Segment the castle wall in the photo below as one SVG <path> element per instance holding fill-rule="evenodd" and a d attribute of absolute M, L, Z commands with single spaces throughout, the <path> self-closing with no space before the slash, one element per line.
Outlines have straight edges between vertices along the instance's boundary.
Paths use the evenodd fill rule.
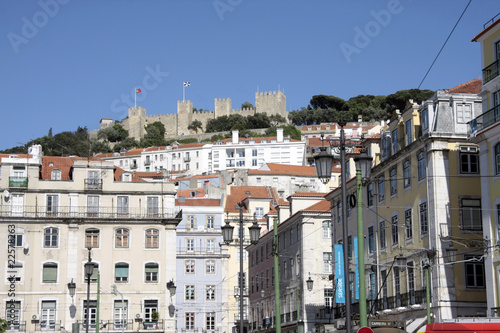
<path fill-rule="evenodd" d="M 190 101 L 178 101 L 177 106 L 177 114 L 146 115 L 146 109 L 140 106 L 129 108 L 129 112 L 128 117 L 121 121 L 123 126 L 129 133 L 129 136 L 139 140 L 146 134 L 145 126 L 151 123 L 158 121 L 164 124 L 166 130 L 165 137 L 171 137 L 197 134 L 187 129 L 193 120 L 200 120 L 204 129 L 209 120 L 222 116 L 228 116 L 232 114 L 239 114 L 245 117 L 257 113 L 266 113 L 268 116 L 274 114 L 280 114 L 287 119 L 286 102 L 286 97 L 282 91 L 275 92 L 261 92 L 255 94 L 255 108 L 232 109 L 232 102 L 230 98 L 216 98 L 214 102 L 214 111 L 193 111 L 193 103 Z M 90 131 L 92 136 L 97 136 L 98 130 Z"/>

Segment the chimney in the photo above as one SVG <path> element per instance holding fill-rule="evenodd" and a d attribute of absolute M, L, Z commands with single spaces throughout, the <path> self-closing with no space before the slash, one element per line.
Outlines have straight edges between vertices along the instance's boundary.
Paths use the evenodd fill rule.
<path fill-rule="evenodd" d="M 238 144 L 239 140 L 239 130 L 233 130 L 232 133 L 232 143 L 234 144 Z"/>
<path fill-rule="evenodd" d="M 283 133 L 284 129 L 282 128 L 277 128 L 277 142 L 283 142 Z"/>

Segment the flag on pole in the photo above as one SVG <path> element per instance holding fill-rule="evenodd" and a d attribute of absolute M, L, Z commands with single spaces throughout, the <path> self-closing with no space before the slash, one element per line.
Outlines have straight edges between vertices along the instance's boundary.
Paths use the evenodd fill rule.
<path fill-rule="evenodd" d="M 183 85 L 185 87 L 190 86 L 190 82 L 188 81 L 189 82 L 184 82 Z"/>
<path fill-rule="evenodd" d="M 142 92 L 140 88 L 138 88 L 138 90 L 137 88 L 135 92 L 137 93 L 141 93 Z"/>

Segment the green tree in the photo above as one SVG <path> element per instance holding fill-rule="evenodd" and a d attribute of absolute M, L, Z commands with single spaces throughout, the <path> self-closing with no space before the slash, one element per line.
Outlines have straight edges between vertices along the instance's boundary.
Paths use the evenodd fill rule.
<path fill-rule="evenodd" d="M 310 106 L 314 109 L 334 109 L 339 111 L 347 109 L 347 105 L 346 101 L 339 97 L 334 96 L 330 95 L 314 95 L 310 101 Z"/>
<path fill-rule="evenodd" d="M 194 120 L 189 124 L 188 129 L 191 130 L 196 131 L 194 132 L 198 133 L 198 129 L 201 129 L 202 131 L 202 122 L 196 119 L 197 120 Z"/>
<path fill-rule="evenodd" d="M 123 128 L 122 124 L 118 123 L 120 122 L 115 122 L 113 125 L 100 130 L 99 129 L 98 136 L 99 139 L 103 139 L 109 142 L 118 142 L 124 140 L 128 137 L 129 134 L 127 130 Z"/>
<path fill-rule="evenodd" d="M 5 333 L 7 329 L 8 325 L 8 321 L 2 318 L 0 318 L 0 333 Z"/>
<path fill-rule="evenodd" d="M 387 96 L 383 104 L 386 110 L 391 114 L 397 109 L 404 111 L 406 104 L 409 100 L 409 99 L 413 99 L 414 102 L 419 103 L 426 100 L 431 97 L 435 92 L 431 90 L 409 89 L 407 90 L 401 90 Z"/>
<path fill-rule="evenodd" d="M 146 132 L 145 136 L 141 139 L 140 144 L 141 147 L 159 146 L 166 145 L 166 141 L 164 137 L 165 131 L 165 127 L 163 123 L 157 121 L 152 123 L 145 126 Z"/>
<path fill-rule="evenodd" d="M 283 134 L 285 137 L 289 137 L 288 136 L 292 139 L 299 140 L 301 140 L 301 131 L 299 130 L 294 126 L 282 126 L 283 130 Z M 271 127 L 266 130 L 265 135 L 268 136 L 277 136 L 277 127 Z"/>
<path fill-rule="evenodd" d="M 241 109 L 250 108 L 248 109 L 253 109 L 254 107 L 255 106 L 251 103 L 247 101 L 245 102 L 241 105 Z"/>
<path fill-rule="evenodd" d="M 270 126 L 270 122 L 269 118 L 266 113 L 256 113 L 255 115 L 251 115 L 247 116 L 244 123 L 244 128 L 249 129 L 268 128 Z"/>
<path fill-rule="evenodd" d="M 277 126 L 282 124 L 286 124 L 286 118 L 278 114 L 273 114 L 269 116 L 270 125 L 273 126 Z"/>
<path fill-rule="evenodd" d="M 132 137 L 129 137 L 124 140 L 116 144 L 113 148 L 114 152 L 118 152 L 124 149 L 127 150 L 128 150 L 139 147 L 139 142 Z"/>

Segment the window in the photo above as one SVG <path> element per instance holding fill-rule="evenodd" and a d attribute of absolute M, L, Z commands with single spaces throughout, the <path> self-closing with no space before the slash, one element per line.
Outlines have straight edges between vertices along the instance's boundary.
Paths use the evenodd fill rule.
<path fill-rule="evenodd" d="M 385 199 L 385 180 L 383 176 L 378 178 L 378 200 L 379 202 L 383 202 Z"/>
<path fill-rule="evenodd" d="M 88 216 L 97 216 L 99 212 L 99 196 L 87 196 L 87 212 Z"/>
<path fill-rule="evenodd" d="M 128 327 L 127 326 L 127 316 L 128 302 L 127 300 L 121 301 L 123 300 L 115 300 L 114 303 L 114 329 L 119 329 Z"/>
<path fill-rule="evenodd" d="M 411 183 L 411 168 L 410 161 L 408 160 L 404 162 L 403 167 L 404 186 L 404 188 L 406 188 L 410 187 Z"/>
<path fill-rule="evenodd" d="M 464 260 L 466 260 L 465 265 L 466 288 L 485 288 L 484 259 L 480 256 L 476 256 L 464 255 Z"/>
<path fill-rule="evenodd" d="M 369 274 L 369 280 L 370 286 L 368 299 L 375 300 L 377 296 L 378 291 L 376 287 L 376 275 L 374 272 Z"/>
<path fill-rule="evenodd" d="M 412 122 L 410 118 L 409 120 L 407 120 L 405 124 L 406 140 L 406 144 L 407 146 L 411 144 L 413 138 L 412 137 Z"/>
<path fill-rule="evenodd" d="M 461 203 L 462 225 L 461 224 L 462 230 L 478 231 L 482 231 L 481 204 L 480 199 L 461 199 Z"/>
<path fill-rule="evenodd" d="M 380 221 L 380 230 L 379 234 L 380 242 L 380 248 L 382 249 L 386 249 L 386 224 L 385 219 L 384 221 Z"/>
<path fill-rule="evenodd" d="M 189 252 L 194 252 L 195 248 L 195 240 L 191 238 L 187 238 L 186 241 L 186 251 Z"/>
<path fill-rule="evenodd" d="M 367 186 L 367 206 L 369 207 L 373 206 L 373 183 L 369 183 Z"/>
<path fill-rule="evenodd" d="M 148 282 L 158 282 L 158 271 L 159 271 L 157 263 L 146 263 L 145 268 L 145 281 Z"/>
<path fill-rule="evenodd" d="M 207 229 L 214 229 L 215 227 L 215 222 L 214 224 L 215 218 L 213 215 L 209 215 L 208 217 L 207 215 L 207 220 L 206 225 Z"/>
<path fill-rule="evenodd" d="M 57 215 L 58 211 L 58 195 L 47 195 L 47 211 L 46 209 L 47 215 Z"/>
<path fill-rule="evenodd" d="M 129 269 L 129 264 L 121 262 L 116 264 L 115 265 L 115 282 L 126 282 L 128 281 Z"/>
<path fill-rule="evenodd" d="M 207 239 L 206 242 L 206 251 L 209 252 L 215 252 L 215 239 Z"/>
<path fill-rule="evenodd" d="M 326 220 L 322 222 L 323 238 L 331 238 L 331 222 L 330 220 Z"/>
<path fill-rule="evenodd" d="M 150 216 L 158 216 L 158 197 L 147 197 L 147 214 Z"/>
<path fill-rule="evenodd" d="M 208 274 L 215 274 L 215 260 L 213 259 L 209 259 L 205 261 L 206 273 Z"/>
<path fill-rule="evenodd" d="M 51 180 L 61 180 L 61 170 L 57 169 L 53 169 L 51 172 Z"/>
<path fill-rule="evenodd" d="M 56 328 L 56 301 L 42 301 L 41 306 L 41 311 L 40 326 L 41 330 L 49 330 L 54 331 Z"/>
<path fill-rule="evenodd" d="M 428 226 L 427 207 L 427 203 L 425 202 L 420 204 L 420 231 L 421 235 L 424 235 L 428 233 Z"/>
<path fill-rule="evenodd" d="M 206 301 L 214 301 L 216 300 L 215 295 L 215 285 L 206 285 L 205 289 Z"/>
<path fill-rule="evenodd" d="M 152 322 L 153 320 L 153 311 L 158 312 L 158 301 L 156 300 L 145 300 L 144 303 L 144 320 L 147 322 Z"/>
<path fill-rule="evenodd" d="M 92 262 L 94 266 L 93 273 L 90 277 L 91 282 L 97 282 L 98 272 L 99 268 L 99 264 L 95 262 Z M 87 279 L 84 280 L 87 281 Z"/>
<path fill-rule="evenodd" d="M 340 200 L 338 201 L 337 202 L 337 207 L 336 205 L 337 215 L 337 223 L 341 223 L 342 219 L 342 201 Z"/>
<path fill-rule="evenodd" d="M 21 302 L 19 301 L 14 301 L 11 299 L 5 303 L 5 307 L 6 311 L 5 318 L 10 326 L 6 329 L 8 330 L 14 330 L 19 331 L 20 329 L 20 316 Z"/>
<path fill-rule="evenodd" d="M 463 174 L 475 174 L 479 173 L 479 156 L 477 147 L 473 146 L 460 146 L 460 151 L 459 155 L 460 161 L 460 172 Z"/>
<path fill-rule="evenodd" d="M 262 181 L 262 178 L 261 177 L 257 177 L 256 180 L 256 181 L 259 185 Z"/>
<path fill-rule="evenodd" d="M 129 230 L 124 228 L 119 228 L 121 229 L 117 229 L 115 233 L 115 247 L 118 248 L 128 248 L 129 246 Z"/>
<path fill-rule="evenodd" d="M 187 230 L 194 230 L 196 227 L 196 223 L 195 216 L 193 215 L 187 215 L 186 218 L 186 226 Z"/>
<path fill-rule="evenodd" d="M 58 228 L 53 227 L 49 227 L 44 229 L 44 247 L 49 248 L 53 248 L 58 246 Z"/>
<path fill-rule="evenodd" d="M 394 168 L 390 170 L 390 190 L 391 196 L 393 196 L 397 194 L 397 172 L 396 168 Z"/>
<path fill-rule="evenodd" d="M 396 154 L 398 151 L 398 130 L 396 127 L 396 129 L 392 131 L 392 138 L 391 136 L 392 142 L 392 154 Z"/>
<path fill-rule="evenodd" d="M 324 288 L 324 293 L 325 307 L 329 308 L 333 307 L 333 289 L 331 288 Z"/>
<path fill-rule="evenodd" d="M 407 265 L 407 278 L 408 284 L 409 298 L 410 304 L 414 304 L 416 303 L 415 296 L 415 284 L 414 267 L 413 262 L 408 262 Z"/>
<path fill-rule="evenodd" d="M 188 330 L 194 330 L 195 326 L 195 313 L 193 312 L 186 312 L 185 315 L 185 329 Z"/>
<path fill-rule="evenodd" d="M 406 240 L 411 240 L 413 236 L 412 223 L 412 211 L 411 209 L 407 209 L 406 211 L 405 209 L 405 228 Z"/>
<path fill-rule="evenodd" d="M 215 330 L 215 316 L 216 318 L 215 312 L 207 312 L 206 315 L 206 330 Z"/>
<path fill-rule="evenodd" d="M 195 285 L 185 285 L 185 300 L 195 300 Z"/>
<path fill-rule="evenodd" d="M 391 217 L 391 227 L 392 241 L 392 245 L 397 245 L 399 241 L 398 232 L 398 216 L 396 215 Z"/>
<path fill-rule="evenodd" d="M 148 248 L 159 248 L 159 230 L 155 229 L 147 229 L 145 232 L 145 247 Z"/>
<path fill-rule="evenodd" d="M 499 143 L 495 145 L 495 174 L 498 175 L 500 174 L 500 143 Z"/>
<path fill-rule="evenodd" d="M 375 245 L 374 232 L 374 228 L 375 227 L 372 226 L 368 227 L 368 249 L 369 253 L 371 253 L 375 252 Z"/>
<path fill-rule="evenodd" d="M 420 152 L 418 155 L 417 160 L 418 158 L 418 179 L 419 181 L 425 178 L 426 176 L 426 169 L 425 154 L 424 152 Z"/>
<path fill-rule="evenodd" d="M 94 228 L 88 228 L 90 229 L 86 229 L 86 246 L 84 247 L 88 248 L 90 247 L 93 248 L 98 248 L 99 246 L 99 230 Z"/>
<path fill-rule="evenodd" d="M 188 274 L 194 274 L 195 272 L 195 260 L 191 259 L 187 259 L 189 260 L 185 260 L 185 273 Z"/>
<path fill-rule="evenodd" d="M 46 283 L 53 283 L 57 282 L 57 271 L 58 265 L 55 263 L 46 263 L 44 264 L 43 265 L 43 282 Z"/>
<path fill-rule="evenodd" d="M 332 273 L 332 263 L 331 252 L 323 252 L 323 273 Z"/>
<path fill-rule="evenodd" d="M 422 130 L 424 130 L 424 131 L 428 129 L 429 122 L 428 119 L 428 109 L 423 109 L 421 113 L 421 118 Z"/>
<path fill-rule="evenodd" d="M 124 216 L 128 215 L 129 211 L 129 197 L 127 196 L 118 196 L 117 199 L 117 214 L 120 216 Z"/>
<path fill-rule="evenodd" d="M 400 268 L 395 266 L 393 269 L 394 279 L 394 290 L 396 301 L 396 305 L 397 307 L 401 306 L 401 294 L 400 275 Z"/>
<path fill-rule="evenodd" d="M 255 214 L 257 219 L 261 219 L 263 217 L 264 213 L 264 208 L 262 207 L 256 207 L 255 210 Z"/>
<path fill-rule="evenodd" d="M 466 123 L 472 120 L 472 104 L 458 103 L 456 104 L 457 118 L 457 122 L 460 123 Z"/>

